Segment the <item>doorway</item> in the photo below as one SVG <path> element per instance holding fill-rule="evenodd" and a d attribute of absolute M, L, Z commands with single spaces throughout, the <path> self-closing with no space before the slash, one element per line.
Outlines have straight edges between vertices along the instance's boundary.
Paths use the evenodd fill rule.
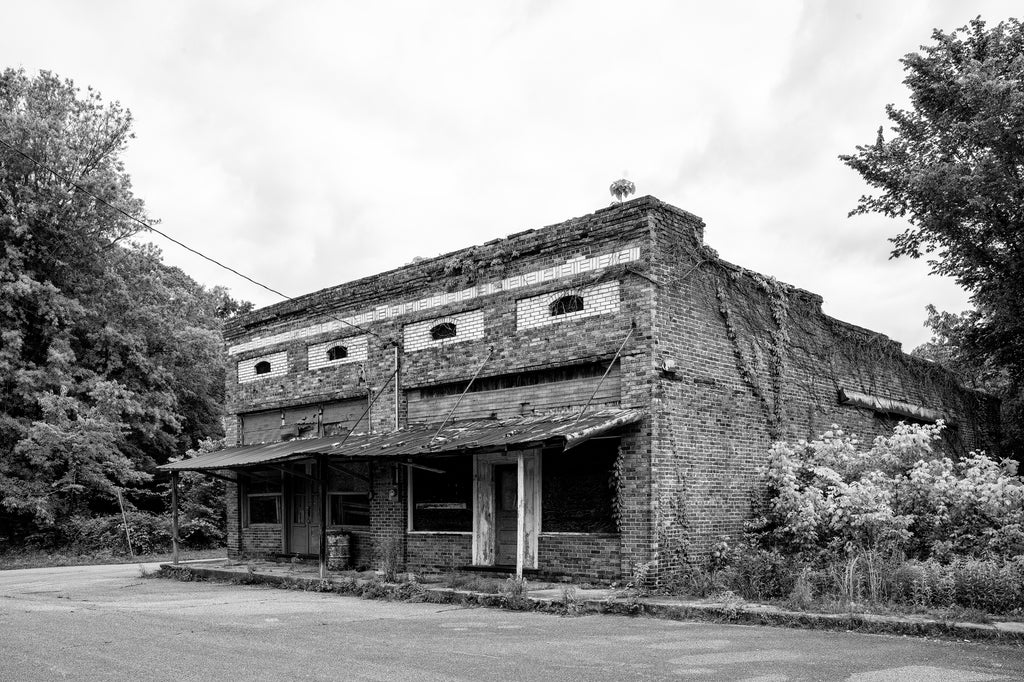
<path fill-rule="evenodd" d="M 518 473 L 516 464 L 502 464 L 494 466 L 495 496 L 495 563 L 501 565 L 515 565 L 517 561 L 518 499 Z"/>
<path fill-rule="evenodd" d="M 289 553 L 298 554 L 318 554 L 320 539 L 320 506 L 319 486 L 311 479 L 314 474 L 314 464 L 296 465 L 294 470 L 297 475 L 291 477 L 291 492 L 289 508 Z"/>

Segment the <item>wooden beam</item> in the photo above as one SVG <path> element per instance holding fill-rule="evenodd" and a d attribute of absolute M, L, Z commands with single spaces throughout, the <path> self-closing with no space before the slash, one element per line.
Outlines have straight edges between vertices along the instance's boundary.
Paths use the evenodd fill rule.
<path fill-rule="evenodd" d="M 178 506 L 178 481 L 179 473 L 176 471 L 171 471 L 171 479 L 172 533 L 172 563 L 176 566 L 179 562 L 179 529 Z"/>
<path fill-rule="evenodd" d="M 517 455 L 517 540 L 516 563 L 516 578 L 522 580 L 526 545 L 525 491 L 525 466 L 524 453 L 521 449 Z"/>
<path fill-rule="evenodd" d="M 327 562 L 328 552 L 327 541 L 328 487 L 328 463 L 326 455 L 317 455 L 317 463 L 319 487 L 320 527 L 319 560 L 320 575 L 321 581 L 327 577 Z"/>

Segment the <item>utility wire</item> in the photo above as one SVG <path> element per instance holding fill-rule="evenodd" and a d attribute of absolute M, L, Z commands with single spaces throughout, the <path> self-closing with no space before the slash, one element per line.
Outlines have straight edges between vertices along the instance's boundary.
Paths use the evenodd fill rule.
<path fill-rule="evenodd" d="M 163 237 L 169 241 L 206 260 L 264 289 L 289 301 L 298 300 L 270 286 L 256 280 L 221 262 L 193 248 L 169 235 L 143 220 L 112 204 L 55 169 L 4 140 L 0 137 L 0 143 L 12 151 L 52 174 L 56 177 L 111 209 L 146 229 Z M 383 341 L 398 346 L 397 342 L 358 325 L 347 321 L 335 315 L 328 313 L 329 317 L 351 327 L 372 335 Z"/>

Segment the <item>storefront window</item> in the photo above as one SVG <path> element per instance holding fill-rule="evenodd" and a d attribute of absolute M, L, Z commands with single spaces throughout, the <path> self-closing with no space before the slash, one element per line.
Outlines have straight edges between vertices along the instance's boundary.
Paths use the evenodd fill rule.
<path fill-rule="evenodd" d="M 426 468 L 410 468 L 412 479 L 412 531 L 443 531 L 472 532 L 472 457 L 452 457 L 425 458 L 416 462 Z"/>
<path fill-rule="evenodd" d="M 257 471 L 249 474 L 248 479 L 245 483 L 245 517 L 246 525 L 253 524 L 281 524 L 281 474 L 276 471 Z"/>
<path fill-rule="evenodd" d="M 612 500 L 615 493 L 611 484 L 612 470 L 617 453 L 618 440 L 602 440 L 587 442 L 567 452 L 555 451 L 544 451 L 542 463 L 542 532 L 608 533 L 616 531 Z"/>
<path fill-rule="evenodd" d="M 329 479 L 329 517 L 331 525 L 360 526 L 370 526 L 370 468 L 367 462 L 352 462 L 341 465 L 331 465 Z"/>

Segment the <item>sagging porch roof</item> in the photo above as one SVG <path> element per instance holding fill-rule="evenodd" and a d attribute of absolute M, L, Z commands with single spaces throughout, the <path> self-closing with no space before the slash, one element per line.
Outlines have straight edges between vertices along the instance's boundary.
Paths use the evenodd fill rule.
<path fill-rule="evenodd" d="M 438 424 L 421 424 L 385 434 L 353 434 L 346 440 L 341 436 L 295 440 L 270 444 L 238 446 L 159 466 L 162 470 L 195 471 L 242 468 L 308 458 L 315 455 L 325 455 L 339 459 L 368 459 L 418 456 L 445 453 L 468 453 L 555 444 L 560 444 L 567 449 L 623 426 L 641 421 L 647 414 L 642 410 L 605 409 L 587 412 L 577 422 L 578 412 L 549 415 L 534 415 L 503 419 L 472 420 L 451 422 L 438 432 Z"/>

